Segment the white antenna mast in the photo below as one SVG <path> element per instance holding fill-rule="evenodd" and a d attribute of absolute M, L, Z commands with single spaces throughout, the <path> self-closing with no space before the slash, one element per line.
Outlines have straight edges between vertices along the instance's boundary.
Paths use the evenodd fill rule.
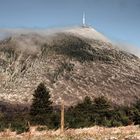
<path fill-rule="evenodd" d="M 86 25 L 86 23 L 85 12 L 83 12 L 83 27 L 87 26 Z"/>

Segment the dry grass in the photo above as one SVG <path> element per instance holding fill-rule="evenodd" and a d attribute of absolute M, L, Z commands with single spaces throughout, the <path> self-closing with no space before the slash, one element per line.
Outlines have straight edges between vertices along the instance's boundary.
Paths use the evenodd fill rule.
<path fill-rule="evenodd" d="M 40 131 L 42 132 L 36 131 L 36 127 L 32 127 L 31 130 L 31 132 L 25 133 L 18 135 L 14 132 L 11 132 L 8 130 L 2 133 L 0 133 L 0 140 L 140 140 L 140 127 L 138 126 L 132 126 L 113 128 L 108 128 L 95 126 L 90 128 L 76 129 L 69 129 L 65 130 L 64 134 L 60 134 L 60 130 L 54 130 Z"/>

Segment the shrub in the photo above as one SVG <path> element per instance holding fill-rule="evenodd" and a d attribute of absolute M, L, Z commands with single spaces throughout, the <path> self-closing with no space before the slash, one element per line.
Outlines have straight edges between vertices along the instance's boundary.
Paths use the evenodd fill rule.
<path fill-rule="evenodd" d="M 121 122 L 114 119 L 112 120 L 111 121 L 111 125 L 109 126 L 113 127 L 117 127 L 122 126 L 122 123 Z"/>
<path fill-rule="evenodd" d="M 49 129 L 45 126 L 40 126 L 35 129 L 38 131 L 43 131 Z"/>
<path fill-rule="evenodd" d="M 16 131 L 17 133 L 18 134 L 29 131 L 29 128 L 27 122 L 22 122 L 16 121 L 12 123 L 11 124 L 11 129 L 12 131 Z"/>

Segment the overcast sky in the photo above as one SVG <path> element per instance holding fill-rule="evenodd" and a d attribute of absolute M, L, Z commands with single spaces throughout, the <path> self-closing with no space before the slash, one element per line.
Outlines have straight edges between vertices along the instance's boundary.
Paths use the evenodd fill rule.
<path fill-rule="evenodd" d="M 33 28 L 45 28 L 62 27 L 66 27 L 78 25 L 81 25 L 82 21 L 82 14 L 84 10 L 86 12 L 86 16 L 87 24 L 92 25 L 92 27 L 103 33 L 110 38 L 114 40 L 121 41 L 140 47 L 140 0 L 0 0 L 0 28 L 15 28 L 24 27 Z"/>

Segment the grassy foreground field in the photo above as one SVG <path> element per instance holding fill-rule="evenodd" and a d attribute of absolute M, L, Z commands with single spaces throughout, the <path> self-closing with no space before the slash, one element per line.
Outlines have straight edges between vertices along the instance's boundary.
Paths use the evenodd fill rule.
<path fill-rule="evenodd" d="M 76 129 L 69 129 L 65 130 L 64 134 L 60 134 L 60 130 L 56 130 L 36 131 L 36 127 L 32 127 L 30 132 L 18 135 L 14 132 L 11 132 L 8 130 L 4 132 L 0 133 L 0 140 L 140 140 L 140 127 L 138 126 L 131 126 L 111 128 L 107 128 L 95 126 L 90 128 Z"/>

